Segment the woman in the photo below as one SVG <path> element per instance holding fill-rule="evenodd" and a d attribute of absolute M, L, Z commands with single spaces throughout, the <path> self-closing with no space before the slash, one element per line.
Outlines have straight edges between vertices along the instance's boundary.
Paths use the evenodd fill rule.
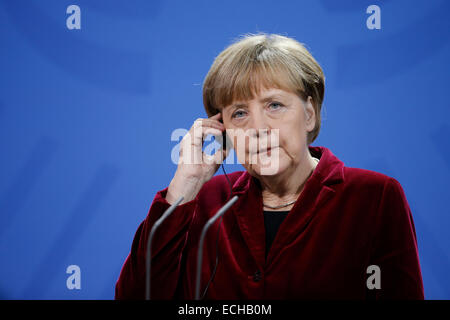
<path fill-rule="evenodd" d="M 151 294 L 152 299 L 194 299 L 197 251 L 201 231 L 207 221 L 235 194 L 239 200 L 209 229 L 205 240 L 201 278 L 202 299 L 420 299 L 424 297 L 415 230 L 410 209 L 401 186 L 395 179 L 373 171 L 346 167 L 328 148 L 310 145 L 319 134 L 321 105 L 324 97 L 324 76 L 320 66 L 302 44 L 291 38 L 278 35 L 247 35 L 224 50 L 215 60 L 204 82 L 203 89 L 204 105 L 209 118 L 196 120 L 180 146 L 180 162 L 170 185 L 156 194 L 147 217 L 138 228 L 129 254 L 116 285 L 116 299 L 143 299 L 145 295 L 145 255 L 149 230 L 162 213 L 182 195 L 184 200 L 156 232 L 152 245 Z M 203 139 L 208 133 L 220 136 L 224 131 L 229 137 L 245 170 L 227 175 L 214 175 L 229 150 L 220 149 L 212 158 L 202 152 Z M 248 142 L 238 144 L 244 133 Z M 270 160 L 269 171 L 264 158 Z"/>

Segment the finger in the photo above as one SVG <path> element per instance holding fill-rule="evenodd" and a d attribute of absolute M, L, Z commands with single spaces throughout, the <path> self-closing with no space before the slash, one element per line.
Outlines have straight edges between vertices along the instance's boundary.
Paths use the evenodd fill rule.
<path fill-rule="evenodd" d="M 214 154 L 210 155 L 202 151 L 202 155 L 203 163 L 209 165 L 218 164 L 222 162 L 223 155 L 222 154 L 222 149 L 220 148 L 215 148 L 215 150 Z M 203 140 L 206 140 L 206 137 L 211 134 L 212 135 L 216 137 L 215 140 L 222 137 L 222 131 L 214 128 L 206 128 L 203 132 Z"/>
<path fill-rule="evenodd" d="M 221 148 L 216 150 L 215 151 L 214 153 L 210 155 L 203 152 L 203 160 L 205 164 L 210 165 L 214 165 L 212 164 L 219 165 L 223 162 L 226 157 L 226 154 L 223 148 Z"/>
<path fill-rule="evenodd" d="M 230 151 L 232 148 L 229 144 L 226 149 L 221 148 L 223 149 L 222 150 L 224 153 L 224 159 L 223 157 L 224 161 L 228 156 L 230 152 Z"/>
<path fill-rule="evenodd" d="M 221 148 L 214 153 L 213 158 L 214 163 L 219 164 L 223 163 L 230 153 L 230 152 L 232 148 L 230 141 L 230 140 L 227 139 L 228 137 L 227 135 L 226 139 L 228 140 L 226 141 L 227 142 L 223 141 L 223 136 L 221 135 L 218 140 L 220 141 L 218 142 L 222 145 Z M 226 148 L 224 150 L 223 145 L 225 143 L 228 143 Z"/>
<path fill-rule="evenodd" d="M 215 115 L 207 119 L 211 120 L 216 121 L 217 121 L 222 124 L 223 124 L 223 120 L 222 113 L 220 112 Z"/>
<path fill-rule="evenodd" d="M 220 112 L 208 118 L 211 119 L 217 120 L 221 119 L 222 115 L 222 113 Z"/>
<path fill-rule="evenodd" d="M 221 130 L 221 131 L 225 129 L 216 123 L 212 122 L 207 123 L 203 121 L 207 119 L 202 119 L 200 118 L 196 120 L 195 119 L 194 123 L 188 132 L 192 138 L 191 141 L 195 141 L 194 140 L 198 143 L 200 138 L 203 139 L 203 134 L 204 130 L 211 128 L 212 129 Z M 193 138 L 195 137 L 196 139 Z"/>
<path fill-rule="evenodd" d="M 203 160 L 205 164 L 212 165 L 220 165 L 223 161 L 224 159 L 222 150 L 217 150 L 213 155 L 209 155 L 204 153 Z"/>
<path fill-rule="evenodd" d="M 209 133 L 215 136 L 221 137 L 222 135 L 222 130 L 216 129 L 217 128 L 212 128 L 208 127 L 210 128 L 204 128 L 203 135 L 203 139 L 205 139 Z"/>
<path fill-rule="evenodd" d="M 196 119 L 187 134 L 183 137 L 181 146 L 180 157 L 182 153 L 185 158 L 191 158 L 191 163 L 197 164 L 201 163 L 203 156 L 202 148 L 206 135 L 210 133 L 219 137 L 225 129 L 222 123 L 217 120 L 222 114 L 217 114 L 208 119 L 200 118 Z M 209 129 L 211 131 L 205 131 Z"/>
<path fill-rule="evenodd" d="M 223 132 L 223 130 L 214 127 L 210 127 L 201 126 L 197 127 L 194 127 L 193 129 L 186 133 L 186 134 L 183 138 L 187 144 L 190 144 L 198 146 L 202 146 L 202 142 L 204 141 L 208 134 L 212 134 L 212 135 L 221 137 Z"/>
<path fill-rule="evenodd" d="M 219 164 L 223 163 L 228 155 L 228 150 L 229 149 L 225 150 L 222 148 L 219 150 L 213 155 L 214 159 L 214 163 Z"/>
<path fill-rule="evenodd" d="M 204 127 L 213 127 L 219 129 L 224 129 L 224 125 L 220 121 L 211 119 L 198 119 L 195 123 L 194 125 L 197 127 L 201 126 Z"/>
<path fill-rule="evenodd" d="M 215 136 L 222 136 L 222 131 L 216 128 L 208 127 L 196 127 L 187 133 L 183 139 L 182 143 L 183 155 L 186 155 L 186 160 L 192 159 L 190 163 L 197 164 L 201 164 L 203 157 L 203 144 L 206 139 L 207 135 L 211 134 Z"/>

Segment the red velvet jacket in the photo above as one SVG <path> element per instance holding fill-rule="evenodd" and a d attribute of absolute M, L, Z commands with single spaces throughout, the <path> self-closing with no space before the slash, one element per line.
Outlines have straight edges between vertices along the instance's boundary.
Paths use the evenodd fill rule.
<path fill-rule="evenodd" d="M 245 171 L 234 172 L 228 175 L 231 181 L 233 193 L 239 196 L 238 200 L 223 217 L 219 242 L 219 260 L 215 276 L 204 299 L 424 299 L 424 294 L 413 218 L 402 188 L 397 180 L 377 172 L 347 167 L 327 148 L 309 146 L 310 153 L 320 160 L 294 206 L 281 225 L 265 261 L 265 233 L 261 192 L 258 182 Z M 195 199 L 179 206 L 156 232 L 152 246 L 152 283 L 151 294 L 153 299 L 194 299 L 197 251 L 201 230 L 205 224 L 230 197 L 230 187 L 224 175 L 217 175 L 204 185 Z M 133 241 L 130 253 L 126 260 L 116 285 L 115 299 L 145 299 L 145 254 L 148 234 L 153 224 L 169 206 L 165 199 L 167 187 L 156 194 L 146 219 L 140 224 Z M 201 286 L 203 292 L 215 266 L 216 258 L 216 240 L 219 223 L 218 219 L 207 233 L 204 247 Z M 378 265 L 380 272 L 381 288 L 368 290 L 367 280 L 374 272 L 366 269 L 371 265 Z"/>

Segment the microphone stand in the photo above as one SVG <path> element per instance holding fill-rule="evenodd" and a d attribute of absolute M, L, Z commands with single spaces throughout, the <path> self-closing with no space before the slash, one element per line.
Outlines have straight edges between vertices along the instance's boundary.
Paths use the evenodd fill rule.
<path fill-rule="evenodd" d="M 228 201 L 224 206 L 222 206 L 214 216 L 208 220 L 204 227 L 203 227 L 199 243 L 197 258 L 196 283 L 195 300 L 199 300 L 200 298 L 201 269 L 202 263 L 203 249 L 204 239 L 207 231 L 212 224 L 221 216 L 238 200 L 238 196 L 236 195 Z"/>
<path fill-rule="evenodd" d="M 158 228 L 162 223 L 175 209 L 184 198 L 182 195 L 176 202 L 172 204 L 154 224 L 150 231 L 149 236 L 147 241 L 146 260 L 146 300 L 150 300 L 151 277 L 151 246 L 153 238 L 155 233 Z"/>

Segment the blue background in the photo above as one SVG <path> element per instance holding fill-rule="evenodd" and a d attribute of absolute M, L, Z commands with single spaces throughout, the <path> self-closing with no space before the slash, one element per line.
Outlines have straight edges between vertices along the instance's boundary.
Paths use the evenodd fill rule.
<path fill-rule="evenodd" d="M 196 118 L 206 116 L 202 103 L 202 83 L 216 55 L 241 34 L 261 31 L 291 36 L 305 44 L 323 68 L 326 78 L 326 92 L 322 112 L 322 130 L 313 145 L 326 146 L 348 166 L 374 170 L 395 177 L 402 185 L 412 210 L 416 228 L 426 299 L 450 299 L 449 208 L 450 153 L 449 86 L 450 1 L 353 1 L 349 0 L 287 1 L 243 1 L 79 0 L 30 1 L 0 0 L 0 258 L 0 299 L 111 299 L 114 295 L 114 286 L 138 225 L 145 217 L 156 192 L 169 184 L 176 168 L 170 155 L 177 142 L 169 139 L 175 128 L 189 128 Z M 381 7 L 381 30 L 368 30 L 366 7 L 375 3 Z M 68 30 L 66 9 L 71 3 L 81 7 L 81 30 Z M 68 290 L 66 269 L 71 263 L 81 267 L 81 290 Z M 228 172 L 244 169 L 239 165 L 225 165 Z"/>

